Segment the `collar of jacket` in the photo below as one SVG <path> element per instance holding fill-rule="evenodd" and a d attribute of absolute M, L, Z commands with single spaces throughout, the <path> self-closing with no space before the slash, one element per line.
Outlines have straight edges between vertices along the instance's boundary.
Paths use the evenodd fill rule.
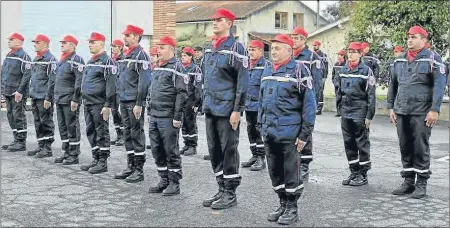
<path fill-rule="evenodd" d="M 96 55 L 98 56 L 92 56 L 94 57 L 90 59 L 89 62 L 91 63 L 96 62 L 102 59 L 106 56 L 107 56 L 107 55 L 106 51 L 101 52 L 103 53 Z"/>
<path fill-rule="evenodd" d="M 359 62 L 358 67 L 355 68 L 351 70 L 350 69 L 347 63 L 349 62 L 347 61 L 346 60 L 343 70 L 343 72 L 348 73 L 357 73 L 361 70 L 364 69 L 365 64 L 364 64 L 362 60 L 360 58 Z"/>
<path fill-rule="evenodd" d="M 71 59 L 76 53 L 76 51 L 71 52 L 69 55 L 68 55 L 65 57 L 66 58 L 58 62 L 65 62 L 69 60 L 71 60 Z"/>
<path fill-rule="evenodd" d="M 196 65 L 193 61 L 191 64 L 185 67 L 183 66 L 186 70 L 190 72 L 191 70 L 196 69 Z"/>
<path fill-rule="evenodd" d="M 47 49 L 42 56 L 37 56 L 35 57 L 35 61 L 41 60 L 44 59 L 50 59 L 48 58 L 52 55 L 49 49 Z"/>
<path fill-rule="evenodd" d="M 166 62 L 165 63 L 164 65 L 157 66 L 160 67 L 167 67 L 167 65 L 172 64 L 172 65 L 176 63 L 177 60 L 175 56 L 171 58 Z"/>
<path fill-rule="evenodd" d="M 273 67 L 270 67 L 270 68 L 273 73 L 272 74 L 272 75 L 276 73 L 278 74 L 279 73 L 284 73 L 288 71 L 288 69 L 295 69 L 297 65 L 297 63 L 294 58 L 291 58 L 289 62 L 288 63 L 281 66 L 277 71 L 273 72 L 273 71 Z"/>
<path fill-rule="evenodd" d="M 423 48 L 417 55 L 414 60 L 420 59 L 423 58 L 429 58 L 431 54 L 431 50 L 427 49 L 428 48 Z M 399 59 L 404 59 L 408 60 L 407 52 L 406 50 L 403 54 L 396 58 Z"/>
<path fill-rule="evenodd" d="M 215 51 L 218 52 L 216 51 L 225 50 L 223 49 L 227 50 L 234 44 L 235 40 L 234 35 L 230 33 L 229 37 L 221 44 L 219 46 Z M 211 44 L 211 48 L 213 48 L 212 46 Z"/>
<path fill-rule="evenodd" d="M 21 54 L 24 50 L 23 47 L 22 47 L 15 49 L 14 51 L 12 50 L 11 49 L 9 54 L 8 52 L 8 56 L 20 56 L 20 52 Z"/>
<path fill-rule="evenodd" d="M 138 45 L 126 56 L 124 57 L 128 57 L 133 56 L 140 52 L 143 48 L 139 45 Z"/>
<path fill-rule="evenodd" d="M 308 45 L 305 45 L 305 48 L 300 52 L 298 56 L 295 56 L 296 59 L 300 57 L 301 56 L 309 56 L 313 53 L 312 52 L 309 48 Z"/>

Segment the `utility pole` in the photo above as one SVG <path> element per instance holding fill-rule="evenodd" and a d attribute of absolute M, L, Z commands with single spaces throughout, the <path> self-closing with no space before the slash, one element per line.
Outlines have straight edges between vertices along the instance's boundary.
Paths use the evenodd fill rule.
<path fill-rule="evenodd" d="M 316 20 L 316 29 L 319 29 L 319 20 L 320 14 L 319 16 L 320 12 L 320 7 L 319 0 L 317 0 L 317 5 Z"/>

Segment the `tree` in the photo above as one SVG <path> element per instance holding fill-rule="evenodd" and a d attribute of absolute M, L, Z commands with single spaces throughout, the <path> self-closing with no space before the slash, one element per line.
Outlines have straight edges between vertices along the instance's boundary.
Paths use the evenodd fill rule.
<path fill-rule="evenodd" d="M 406 38 L 408 29 L 415 25 L 423 26 L 429 34 L 429 41 L 435 51 L 442 55 L 449 47 L 448 41 L 449 31 L 449 1 L 443 0 L 434 1 L 428 0 L 410 0 L 408 1 L 357 1 L 351 15 L 351 29 L 346 41 L 366 41 L 371 43 L 371 49 L 378 54 L 382 62 L 382 66 L 380 74 L 379 83 L 383 85 L 387 84 L 388 80 L 386 72 L 389 60 L 393 59 L 392 49 L 394 45 L 406 46 Z"/>
<path fill-rule="evenodd" d="M 341 0 L 331 5 L 329 5 L 324 9 L 322 10 L 322 14 L 325 18 L 331 22 L 334 22 L 347 16 L 350 14 L 351 10 L 355 3 L 355 1 L 343 1 Z"/>
<path fill-rule="evenodd" d="M 188 46 L 192 47 L 199 46 L 206 46 L 204 45 L 211 41 L 210 40 L 205 34 L 205 33 L 200 32 L 197 30 L 193 30 L 188 33 L 184 33 L 180 35 L 182 36 L 177 37 L 177 49 L 181 50 L 181 48 Z"/>

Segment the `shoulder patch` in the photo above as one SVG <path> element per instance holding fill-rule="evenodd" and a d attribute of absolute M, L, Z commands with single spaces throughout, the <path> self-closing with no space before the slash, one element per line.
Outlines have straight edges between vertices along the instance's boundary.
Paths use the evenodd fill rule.
<path fill-rule="evenodd" d="M 56 63 L 52 63 L 51 67 L 52 71 L 56 70 L 57 66 Z"/>
<path fill-rule="evenodd" d="M 81 72 L 83 71 L 83 66 L 81 65 L 78 66 L 78 71 Z"/>
<path fill-rule="evenodd" d="M 112 66 L 111 69 L 111 73 L 113 74 L 117 74 L 117 67 L 116 66 Z"/>
<path fill-rule="evenodd" d="M 25 67 L 27 70 L 31 69 L 31 63 L 27 63 L 26 62 Z"/>
<path fill-rule="evenodd" d="M 440 72 L 441 74 L 445 74 L 446 72 L 445 65 L 440 65 Z"/>
<path fill-rule="evenodd" d="M 144 70 L 148 70 L 149 68 L 149 64 L 147 62 L 143 62 L 142 65 L 142 67 Z"/>
<path fill-rule="evenodd" d="M 189 84 L 189 78 L 190 80 L 189 75 L 183 74 L 184 83 L 187 84 Z"/>

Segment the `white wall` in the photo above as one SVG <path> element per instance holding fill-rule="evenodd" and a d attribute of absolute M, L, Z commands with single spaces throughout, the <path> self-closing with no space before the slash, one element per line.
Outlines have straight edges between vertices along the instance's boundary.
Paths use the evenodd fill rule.
<path fill-rule="evenodd" d="M 17 15 L 21 15 L 22 10 L 21 7 L 21 1 L 0 1 L 1 15 L 1 35 L 0 39 L 1 47 L 1 54 L 0 59 L 2 63 L 4 58 L 9 51 L 8 46 L 8 42 L 6 38 L 12 33 L 17 32 L 21 33 L 23 32 L 21 28 L 22 21 L 22 17 L 17 17 Z"/>
<path fill-rule="evenodd" d="M 113 39 L 122 39 L 123 35 L 122 34 L 128 24 L 134 25 L 144 29 L 144 35 L 153 35 L 153 1 L 113 1 L 113 27 L 112 29 Z"/>

